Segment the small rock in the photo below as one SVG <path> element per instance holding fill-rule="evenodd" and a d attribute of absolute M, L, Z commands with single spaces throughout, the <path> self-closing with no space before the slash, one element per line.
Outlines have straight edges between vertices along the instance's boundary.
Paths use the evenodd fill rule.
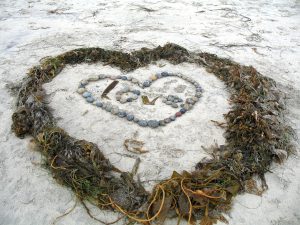
<path fill-rule="evenodd" d="M 130 114 L 129 113 L 126 117 L 128 121 L 130 121 L 134 120 L 134 116 Z"/>
<path fill-rule="evenodd" d="M 134 94 L 132 97 L 133 101 L 134 100 L 138 99 L 138 95 Z"/>
<path fill-rule="evenodd" d="M 192 97 L 192 99 L 195 103 L 196 102 L 199 100 L 197 97 Z"/>
<path fill-rule="evenodd" d="M 86 85 L 88 84 L 88 80 L 81 80 L 81 82 L 80 83 L 85 86 Z"/>
<path fill-rule="evenodd" d="M 140 82 L 136 79 L 134 77 L 132 80 L 132 83 L 136 84 Z"/>
<path fill-rule="evenodd" d="M 133 90 L 132 93 L 138 95 L 140 95 L 140 91 L 138 90 Z"/>
<path fill-rule="evenodd" d="M 178 112 L 174 115 L 177 117 L 183 116 L 182 115 L 182 113 L 180 112 Z"/>
<path fill-rule="evenodd" d="M 175 103 L 173 103 L 172 106 L 174 108 L 178 108 L 178 105 Z"/>
<path fill-rule="evenodd" d="M 95 76 L 90 76 L 88 79 L 88 81 L 98 81 L 99 80 L 99 76 L 93 75 Z"/>
<path fill-rule="evenodd" d="M 187 110 L 185 108 L 181 108 L 180 110 L 181 114 L 184 114 Z"/>
<path fill-rule="evenodd" d="M 85 92 L 81 95 L 85 98 L 91 97 L 92 96 L 91 93 L 86 91 L 87 92 Z"/>
<path fill-rule="evenodd" d="M 140 126 L 145 127 L 148 125 L 147 121 L 145 120 L 139 120 L 138 123 Z"/>
<path fill-rule="evenodd" d="M 175 116 L 171 116 L 169 117 L 171 121 L 175 121 L 176 120 L 176 116 L 174 115 Z"/>
<path fill-rule="evenodd" d="M 90 103 L 94 102 L 94 98 L 92 97 L 88 97 L 87 96 L 86 101 Z"/>
<path fill-rule="evenodd" d="M 127 80 L 127 77 L 125 76 L 121 76 L 122 81 L 123 80 Z"/>
<path fill-rule="evenodd" d="M 84 88 L 78 88 L 77 91 L 77 93 L 82 94 L 87 90 Z"/>
<path fill-rule="evenodd" d="M 166 101 L 167 106 L 168 105 L 172 105 L 172 102 L 170 101 Z"/>
<path fill-rule="evenodd" d="M 126 112 L 122 111 L 118 113 L 118 115 L 121 119 L 122 118 L 126 117 Z"/>
<path fill-rule="evenodd" d="M 115 108 L 114 106 L 111 110 L 111 113 L 115 115 L 119 113 L 119 108 L 115 106 Z"/>
<path fill-rule="evenodd" d="M 157 76 L 155 75 L 153 75 L 149 78 L 153 81 L 157 80 Z"/>
<path fill-rule="evenodd" d="M 160 120 L 159 123 L 160 126 L 165 126 L 166 124 L 164 120 Z"/>
<path fill-rule="evenodd" d="M 149 87 L 151 85 L 151 81 L 149 80 L 147 80 L 143 82 L 143 87 Z"/>
<path fill-rule="evenodd" d="M 169 74 L 168 72 L 163 72 L 161 73 L 162 77 L 166 77 L 170 75 Z"/>
<path fill-rule="evenodd" d="M 148 126 L 152 128 L 157 128 L 159 125 L 159 121 L 155 120 L 149 120 L 148 122 Z"/>
<path fill-rule="evenodd" d="M 104 105 L 100 102 L 98 101 L 94 104 L 98 107 L 102 107 Z"/>
<path fill-rule="evenodd" d="M 167 118 L 165 119 L 164 120 L 165 123 L 170 123 L 171 121 L 171 119 L 169 118 Z"/>

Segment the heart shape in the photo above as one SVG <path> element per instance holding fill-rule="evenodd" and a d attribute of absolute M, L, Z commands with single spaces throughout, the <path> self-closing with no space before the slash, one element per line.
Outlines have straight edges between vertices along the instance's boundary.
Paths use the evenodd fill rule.
<path fill-rule="evenodd" d="M 203 215 L 201 223 L 210 224 L 219 219 L 224 221 L 221 212 L 230 209 L 232 198 L 246 187 L 246 182 L 251 180 L 252 176 L 259 175 L 264 183 L 264 173 L 270 170 L 271 163 L 277 158 L 293 151 L 291 140 L 293 133 L 292 129 L 284 123 L 284 106 L 281 102 L 281 94 L 277 89 L 274 81 L 262 75 L 250 66 L 243 66 L 230 60 L 220 58 L 215 55 L 203 52 L 197 53 L 188 51 L 182 47 L 174 44 L 169 44 L 152 49 L 143 48 L 130 54 L 98 48 L 85 48 L 72 50 L 52 58 L 48 58 L 39 66 L 34 67 L 29 71 L 27 80 L 25 79 L 19 92 L 16 112 L 12 116 L 13 123 L 12 128 L 16 135 L 20 137 L 31 133 L 38 145 L 38 149 L 45 155 L 46 164 L 60 182 L 73 189 L 91 215 L 83 200 L 91 201 L 101 208 L 113 209 L 117 210 L 136 222 L 148 224 L 157 219 L 162 222 L 166 219 L 168 211 L 172 211 L 181 218 L 187 218 L 189 224 L 194 224 L 199 215 Z M 213 159 L 199 162 L 196 166 L 196 170 L 190 173 L 185 171 L 181 173 L 174 172 L 171 178 L 160 182 L 154 189 L 151 196 L 144 190 L 139 182 L 135 182 L 130 173 L 125 173 L 112 166 L 96 145 L 90 142 L 74 138 L 58 127 L 44 99 L 42 84 L 51 81 L 66 65 L 87 62 L 101 62 L 116 66 L 125 71 L 131 71 L 161 59 L 177 64 L 184 62 L 195 63 L 206 68 L 208 72 L 212 72 L 228 86 L 232 92 L 231 101 L 234 105 L 225 116 L 227 123 L 225 135 L 227 142 L 224 146 L 216 146 L 213 150 Z M 121 173 L 120 177 L 113 176 L 113 171 Z M 147 201 L 147 207 L 139 208 Z M 71 156 L 65 155 L 66 150 Z"/>
<path fill-rule="evenodd" d="M 197 103 L 202 95 L 203 90 L 198 82 L 189 77 L 180 74 L 164 72 L 162 72 L 151 76 L 150 78 L 142 82 L 130 76 L 108 76 L 103 74 L 89 77 L 87 80 L 82 80 L 79 85 L 77 92 L 83 96 L 89 104 L 90 103 L 111 113 L 127 120 L 132 121 L 143 127 L 147 127 L 156 128 L 160 126 L 164 126 L 169 123 L 176 120 L 176 118 L 180 117 L 189 110 L 193 109 L 193 105 Z M 168 105 L 170 105 L 174 108 L 179 108 L 177 103 L 181 103 L 180 108 L 175 114 L 162 120 L 154 119 L 147 120 L 138 118 L 131 112 L 126 111 L 111 103 L 107 103 L 93 96 L 92 92 L 87 90 L 87 85 L 91 82 L 107 79 L 114 80 L 114 81 L 119 80 L 126 81 L 133 85 L 136 85 L 143 89 L 149 88 L 154 82 L 158 80 L 167 77 L 176 77 L 185 81 L 189 83 L 194 86 L 195 90 L 195 94 L 191 98 L 187 98 L 182 104 L 183 100 L 177 96 L 170 95 L 163 97 L 162 102 Z M 123 103 L 130 102 L 137 99 L 140 94 L 140 91 L 129 87 L 126 88 L 118 92 L 116 98 L 119 102 Z M 133 93 L 133 96 L 126 99 L 122 98 L 122 95 L 129 92 Z M 116 82 L 111 84 L 116 85 Z"/>

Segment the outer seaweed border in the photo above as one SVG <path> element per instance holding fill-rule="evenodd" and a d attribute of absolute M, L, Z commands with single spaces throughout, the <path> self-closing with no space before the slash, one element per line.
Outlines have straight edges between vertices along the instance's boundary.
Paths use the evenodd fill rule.
<path fill-rule="evenodd" d="M 200 218 L 202 224 L 211 224 L 219 220 L 225 220 L 221 213 L 230 209 L 233 196 L 244 191 L 247 184 L 254 175 L 258 175 L 265 185 L 264 175 L 270 168 L 271 163 L 275 160 L 281 160 L 293 150 L 290 142 L 292 135 L 291 127 L 285 125 L 283 116 L 284 106 L 282 96 L 273 80 L 262 75 L 250 66 L 243 66 L 230 60 L 221 58 L 209 53 L 197 53 L 191 52 L 180 46 L 171 43 L 152 49 L 143 48 L 131 53 L 126 53 L 98 48 L 82 48 L 73 50 L 54 57 L 50 57 L 43 60 L 40 65 L 29 70 L 28 75 L 24 80 L 18 96 L 17 109 L 12 116 L 12 129 L 19 138 L 27 134 L 32 136 L 45 157 L 47 166 L 59 182 L 73 189 L 77 196 L 84 203 L 85 199 L 104 209 L 113 209 L 125 214 L 130 221 L 148 224 L 154 221 L 162 222 L 172 213 L 180 219 L 185 217 L 191 225 Z M 95 144 L 82 140 L 77 140 L 58 127 L 51 113 L 44 100 L 43 83 L 49 82 L 67 65 L 102 62 L 108 65 L 115 66 L 124 71 L 131 71 L 149 64 L 158 60 L 167 60 L 174 65 L 185 62 L 194 63 L 205 68 L 209 72 L 213 73 L 226 84 L 231 94 L 230 100 L 231 110 L 224 116 L 227 123 L 225 129 L 226 145 L 215 147 L 212 158 L 198 163 L 192 172 L 174 173 L 171 178 L 156 185 L 151 194 L 147 193 L 139 182 L 135 182 L 130 173 L 122 172 L 112 166 Z"/>

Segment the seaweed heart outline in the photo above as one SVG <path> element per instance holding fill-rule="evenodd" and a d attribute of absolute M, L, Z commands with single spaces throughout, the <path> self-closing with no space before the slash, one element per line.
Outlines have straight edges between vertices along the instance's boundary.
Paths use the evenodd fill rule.
<path fill-rule="evenodd" d="M 167 124 L 174 121 L 179 117 L 180 117 L 188 111 L 192 109 L 202 95 L 203 90 L 199 83 L 191 78 L 182 74 L 165 72 L 161 72 L 151 76 L 149 79 L 142 81 L 137 80 L 137 79 L 130 76 L 122 75 L 117 76 L 99 75 L 92 76 L 87 79 L 80 82 L 77 92 L 82 95 L 82 97 L 86 99 L 87 102 L 105 110 L 112 113 L 112 114 L 125 119 L 128 121 L 132 121 L 143 127 L 147 127 L 156 128 Z M 101 95 L 106 98 L 106 94 L 117 85 L 118 80 L 127 81 L 134 85 L 140 86 L 138 88 L 144 89 L 150 87 L 156 80 L 166 77 L 176 77 L 185 81 L 191 84 L 195 87 L 195 92 L 194 97 L 188 98 L 184 101 L 180 98 L 171 94 L 167 97 L 163 97 L 163 102 L 168 105 L 172 105 L 173 108 L 178 108 L 177 103 L 181 103 L 178 111 L 173 115 L 169 117 L 159 120 L 154 119 L 148 120 L 140 119 L 123 109 L 121 109 L 117 106 L 110 103 L 104 102 L 99 99 L 95 98 L 91 92 L 86 89 L 86 86 L 91 82 L 108 79 L 113 81 L 105 90 L 106 93 Z M 127 102 L 135 101 L 141 93 L 139 90 L 127 87 L 117 93 L 116 99 L 122 103 L 126 103 L 123 98 L 121 102 L 121 95 L 131 91 L 134 95 L 133 99 L 128 97 Z M 154 102 L 157 98 L 153 100 Z"/>

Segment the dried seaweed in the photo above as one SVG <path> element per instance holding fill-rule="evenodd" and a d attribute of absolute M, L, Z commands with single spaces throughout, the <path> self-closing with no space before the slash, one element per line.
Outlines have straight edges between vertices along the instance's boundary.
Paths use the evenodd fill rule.
<path fill-rule="evenodd" d="M 29 134 L 33 137 L 39 149 L 46 159 L 46 165 L 52 172 L 57 181 L 69 187 L 74 191 L 81 202 L 88 200 L 103 209 L 112 209 L 123 213 L 130 221 L 145 224 L 156 222 L 163 223 L 166 218 L 173 215 L 177 216 L 179 221 L 184 218 L 191 224 L 201 219 L 201 225 L 214 224 L 217 220 L 226 221 L 222 214 L 230 209 L 233 197 L 239 193 L 245 191 L 256 192 L 260 190 L 251 180 L 255 176 L 259 176 L 266 188 L 264 174 L 270 170 L 271 163 L 276 160 L 282 162 L 293 150 L 291 143 L 294 131 L 284 123 L 283 115 L 285 107 L 282 97 L 273 80 L 262 75 L 250 66 L 242 66 L 230 60 L 221 58 L 209 53 L 194 53 L 174 44 L 168 44 L 152 49 L 145 48 L 129 53 L 107 50 L 100 48 L 82 48 L 73 50 L 54 57 L 47 57 L 38 65 L 29 70 L 28 75 L 24 80 L 18 96 L 17 108 L 12 117 L 13 122 L 12 129 L 19 138 Z M 226 145 L 213 147 L 213 158 L 209 160 L 203 160 L 196 165 L 194 171 L 180 173 L 174 172 L 171 178 L 157 184 L 152 193 L 147 193 L 139 182 L 134 181 L 132 174 L 123 172 L 112 166 L 95 144 L 82 140 L 78 140 L 70 136 L 63 130 L 57 126 L 50 110 L 45 103 L 42 84 L 50 81 L 68 64 L 90 63 L 101 62 L 107 65 L 115 66 L 125 71 L 131 71 L 162 59 L 177 64 L 184 62 L 194 63 L 205 68 L 209 72 L 214 74 L 227 85 L 231 95 L 230 99 L 231 109 L 225 116 L 226 122 L 225 131 Z"/>

